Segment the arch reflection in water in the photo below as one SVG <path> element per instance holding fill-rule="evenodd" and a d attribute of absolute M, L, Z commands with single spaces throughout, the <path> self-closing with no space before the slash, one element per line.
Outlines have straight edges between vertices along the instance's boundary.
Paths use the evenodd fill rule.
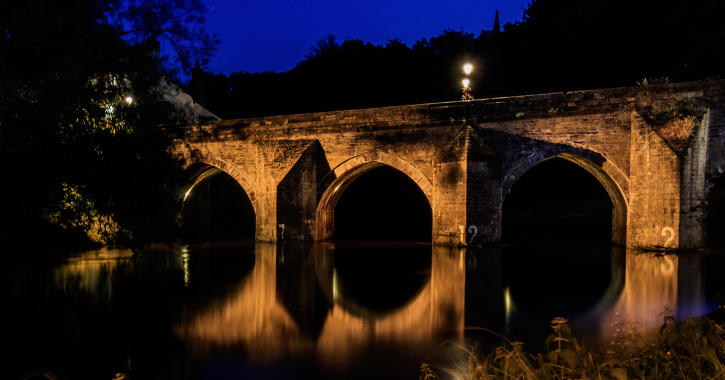
<path fill-rule="evenodd" d="M 397 357 L 408 355 L 415 370 L 419 358 L 429 353 L 444 339 L 462 337 L 465 288 L 465 253 L 460 248 L 432 247 L 430 278 L 426 285 L 406 304 L 384 313 L 368 313 L 346 307 L 335 299 L 334 244 L 317 244 L 312 254 L 306 254 L 273 244 L 257 243 L 256 248 L 256 263 L 251 275 L 240 284 L 237 290 L 225 298 L 188 317 L 176 328 L 176 332 L 200 355 L 207 355 L 213 347 L 215 352 L 243 347 L 245 353 L 253 361 L 278 361 L 315 359 L 319 367 L 342 375 L 366 365 L 360 357 L 373 349 L 377 352 L 396 352 Z M 283 289 L 278 278 L 283 274 L 287 283 L 294 276 L 295 290 Z M 398 361 L 395 365 L 399 369 L 409 370 Z"/>

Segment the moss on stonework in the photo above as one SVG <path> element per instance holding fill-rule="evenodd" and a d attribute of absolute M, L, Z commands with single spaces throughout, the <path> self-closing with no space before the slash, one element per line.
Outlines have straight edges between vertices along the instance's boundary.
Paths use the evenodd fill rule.
<path fill-rule="evenodd" d="M 689 138 L 697 127 L 702 121 L 703 116 L 707 113 L 707 109 L 701 105 L 698 100 L 684 96 L 679 96 L 664 103 L 655 103 L 640 110 L 642 117 L 650 126 L 677 154 L 681 154 L 686 149 Z"/>

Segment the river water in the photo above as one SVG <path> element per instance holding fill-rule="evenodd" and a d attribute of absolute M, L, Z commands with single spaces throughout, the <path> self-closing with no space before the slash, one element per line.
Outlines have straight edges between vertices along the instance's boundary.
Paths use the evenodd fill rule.
<path fill-rule="evenodd" d="M 164 250 L 149 250 L 134 256 L 131 251 L 107 249 L 83 253 L 55 265 L 8 262 L 1 284 L 3 357 L 0 378 L 21 379 L 34 371 L 45 370 L 68 379 L 111 379 L 118 373 L 132 374 L 135 379 L 416 379 L 422 362 L 433 362 L 442 373 L 467 357 L 454 343 L 469 348 L 478 339 L 485 345 L 502 342 L 496 335 L 470 327 L 486 328 L 526 344 L 527 351 L 542 351 L 552 318 L 567 317 L 575 333 L 588 345 L 607 345 L 623 322 L 644 330 L 659 328 L 665 306 L 679 319 L 716 310 L 725 281 L 718 272 L 723 263 L 722 255 L 666 255 L 636 252 L 609 245 L 574 244 L 518 245 L 470 250 L 417 243 L 325 242 L 316 244 L 232 242 Z"/>

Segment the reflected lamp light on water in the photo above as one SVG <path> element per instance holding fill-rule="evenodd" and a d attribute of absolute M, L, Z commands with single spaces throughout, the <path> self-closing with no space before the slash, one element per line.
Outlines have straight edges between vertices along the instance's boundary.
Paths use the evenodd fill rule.
<path fill-rule="evenodd" d="M 337 277 L 337 273 L 336 268 L 333 268 L 332 284 L 333 290 L 333 301 L 337 301 L 339 299 L 338 292 L 338 288 L 337 284 L 338 280 Z"/>

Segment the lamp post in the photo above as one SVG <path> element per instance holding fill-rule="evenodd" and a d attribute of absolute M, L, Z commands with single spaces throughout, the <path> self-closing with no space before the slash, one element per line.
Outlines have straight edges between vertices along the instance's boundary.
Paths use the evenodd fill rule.
<path fill-rule="evenodd" d="M 466 101 L 470 101 L 474 99 L 473 98 L 470 92 L 471 92 L 471 88 L 469 86 L 470 81 L 468 78 L 472 70 L 473 66 L 470 64 L 465 64 L 463 67 L 466 77 L 462 82 L 463 86 L 462 91 L 463 89 L 463 95 L 462 100 Z"/>
<path fill-rule="evenodd" d="M 469 102 L 474 99 L 471 94 L 471 89 L 469 86 L 470 82 L 469 77 L 473 67 L 471 64 L 464 64 L 463 68 L 466 75 L 466 78 L 462 80 L 463 88 L 462 87 L 463 94 L 462 99 L 465 103 L 466 113 L 466 120 L 470 120 L 470 115 Z"/>

